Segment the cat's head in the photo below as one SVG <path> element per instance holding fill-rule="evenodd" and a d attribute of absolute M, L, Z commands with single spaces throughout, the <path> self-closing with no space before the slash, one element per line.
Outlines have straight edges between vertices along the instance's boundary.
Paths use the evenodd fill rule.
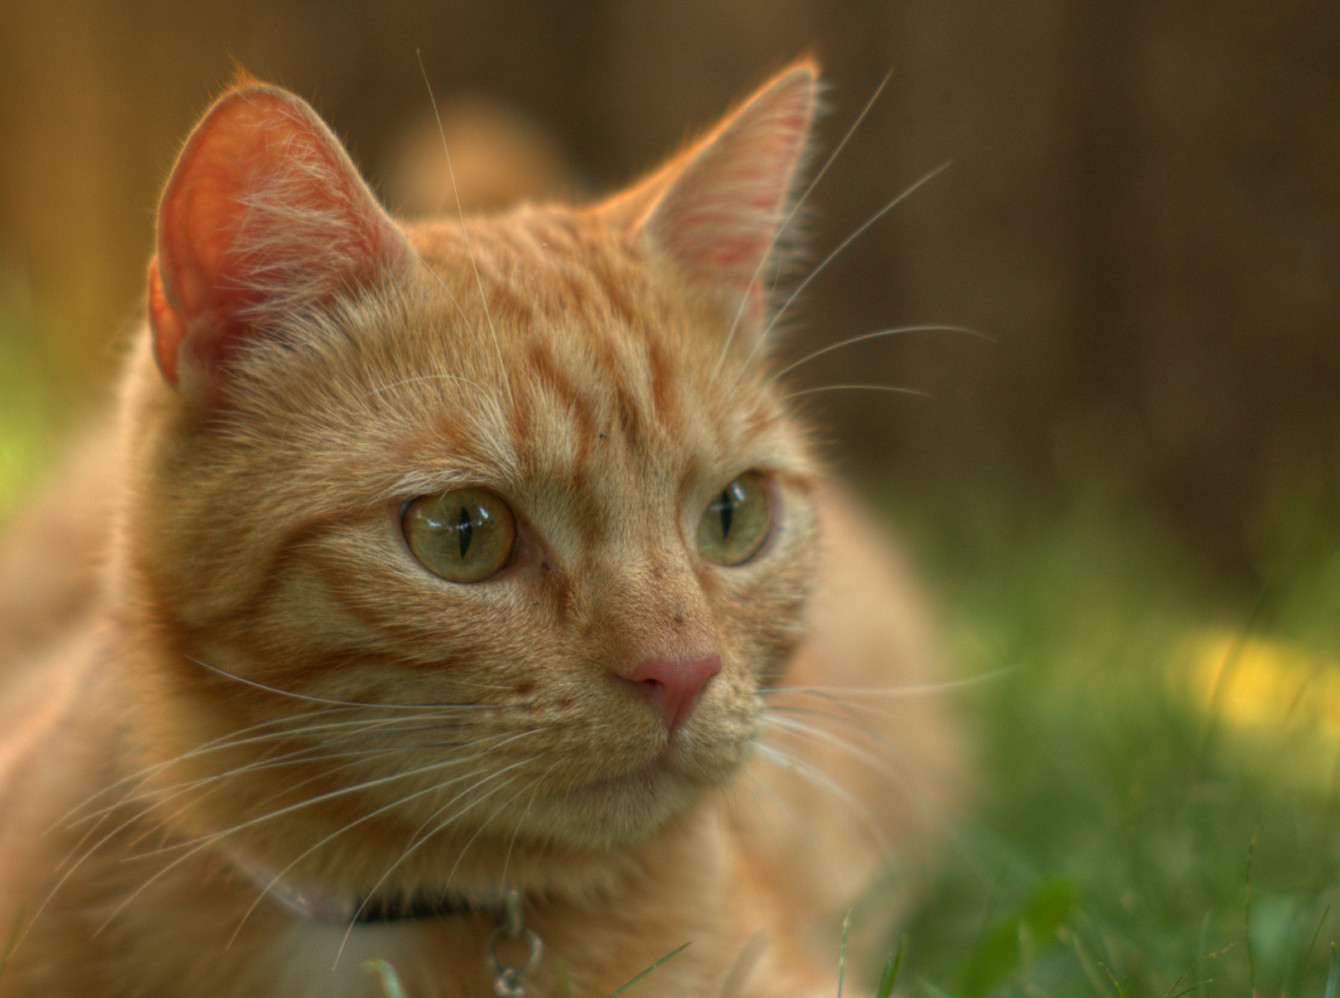
<path fill-rule="evenodd" d="M 188 140 L 164 193 L 149 283 L 149 342 L 131 380 L 129 407 L 137 457 L 124 541 L 128 611 L 141 635 L 138 662 L 146 689 L 145 742 L 157 756 L 182 758 L 173 780 L 199 779 L 205 826 L 243 825 L 228 839 L 279 859 L 320 841 L 315 861 L 335 866 L 367 851 L 370 837 L 450 867 L 467 841 L 548 840 L 585 849 L 644 837 L 729 779 L 750 750 L 763 685 L 775 680 L 800 636 L 816 541 L 810 449 L 767 365 L 768 298 L 816 105 L 816 71 L 804 62 L 777 76 L 709 134 L 637 186 L 592 207 L 524 207 L 503 216 L 401 224 L 384 212 L 333 135 L 302 100 L 273 87 L 247 83 L 221 97 Z"/>

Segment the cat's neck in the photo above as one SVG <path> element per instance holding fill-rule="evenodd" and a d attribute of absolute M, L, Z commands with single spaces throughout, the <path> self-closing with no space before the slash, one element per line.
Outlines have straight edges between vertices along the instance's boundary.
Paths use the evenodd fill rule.
<path fill-rule="evenodd" d="M 305 885 L 225 850 L 225 854 L 234 869 L 260 890 L 261 894 L 298 919 L 337 925 L 366 924 L 383 924 L 480 914 L 491 916 L 496 922 L 503 918 L 509 906 L 524 906 L 529 899 L 526 893 L 515 887 L 467 893 L 450 887 L 422 888 L 414 892 L 396 894 L 343 892 Z"/>

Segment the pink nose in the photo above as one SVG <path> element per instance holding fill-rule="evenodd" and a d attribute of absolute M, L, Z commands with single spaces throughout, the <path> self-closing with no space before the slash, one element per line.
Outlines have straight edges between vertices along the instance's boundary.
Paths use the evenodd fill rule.
<path fill-rule="evenodd" d="M 678 659 L 654 658 L 643 660 L 627 671 L 620 672 L 623 678 L 643 688 L 654 705 L 658 707 L 672 735 L 691 713 L 702 690 L 711 679 L 720 672 L 721 664 L 719 654 L 699 657 Z"/>

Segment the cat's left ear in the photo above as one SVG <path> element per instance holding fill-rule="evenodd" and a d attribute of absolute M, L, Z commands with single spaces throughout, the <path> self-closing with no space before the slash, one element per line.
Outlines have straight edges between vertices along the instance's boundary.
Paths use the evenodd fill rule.
<path fill-rule="evenodd" d="M 366 285 L 414 255 L 402 231 L 381 207 L 337 139 L 307 103 L 280 88 L 246 81 L 219 99 L 192 133 L 178 159 L 159 205 L 156 254 L 149 267 L 149 318 L 156 358 L 165 380 L 191 398 L 208 403 L 216 399 L 228 379 L 235 356 L 248 339 L 270 335 L 284 319 Z"/>
<path fill-rule="evenodd" d="M 816 64 L 807 59 L 797 62 L 762 87 L 709 134 L 670 163 L 646 185 L 658 194 L 641 221 L 641 234 L 653 253 L 669 257 L 690 283 L 719 294 L 747 320 L 759 320 L 766 302 L 766 283 L 792 209 L 796 186 L 818 108 L 818 76 Z"/>

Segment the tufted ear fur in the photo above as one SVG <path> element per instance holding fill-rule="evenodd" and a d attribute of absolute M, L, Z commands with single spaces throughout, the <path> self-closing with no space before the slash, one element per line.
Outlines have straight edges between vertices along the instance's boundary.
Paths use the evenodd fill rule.
<path fill-rule="evenodd" d="M 192 399 L 212 401 L 226 381 L 230 361 L 246 338 L 265 335 L 283 315 L 316 307 L 332 296 L 364 285 L 413 254 L 402 232 L 379 205 L 338 140 L 305 102 L 278 88 L 247 81 L 215 102 L 186 142 L 165 189 L 158 212 L 157 251 L 149 266 L 148 310 L 157 362 L 165 379 Z"/>
<path fill-rule="evenodd" d="M 795 183 L 808 145 L 810 130 L 817 111 L 818 78 L 815 63 L 803 59 L 775 77 L 699 142 L 689 148 L 648 183 L 662 189 L 641 223 L 643 236 L 655 252 L 669 256 L 692 283 L 725 293 L 735 303 L 745 298 L 745 314 L 755 318 L 762 313 L 765 294 L 763 278 L 767 263 L 774 258 L 781 230 L 792 207 Z"/>

